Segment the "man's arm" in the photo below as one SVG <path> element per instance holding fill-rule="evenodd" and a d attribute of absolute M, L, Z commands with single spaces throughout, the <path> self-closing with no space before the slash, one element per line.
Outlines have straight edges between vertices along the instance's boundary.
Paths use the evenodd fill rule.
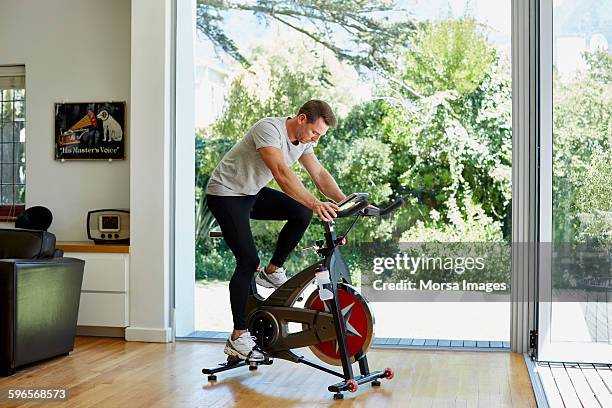
<path fill-rule="evenodd" d="M 326 221 L 332 221 L 336 216 L 336 212 L 338 208 L 334 203 L 322 202 L 306 189 L 301 181 L 295 174 L 286 164 L 280 149 L 273 147 L 263 147 L 258 150 L 265 164 L 271 171 L 274 178 L 282 190 L 297 201 L 316 212 L 319 217 Z"/>
<path fill-rule="evenodd" d="M 344 200 L 346 196 L 340 189 L 334 178 L 331 175 L 322 165 L 315 155 L 316 154 L 304 154 L 299 159 L 300 164 L 305 168 L 319 191 L 327 197 L 337 202 Z"/>

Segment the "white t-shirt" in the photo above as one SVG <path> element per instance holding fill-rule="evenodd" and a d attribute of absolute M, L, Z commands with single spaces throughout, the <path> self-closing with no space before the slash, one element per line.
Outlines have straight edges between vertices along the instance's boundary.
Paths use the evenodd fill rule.
<path fill-rule="evenodd" d="M 286 164 L 290 167 L 304 154 L 315 154 L 310 143 L 294 145 L 289 139 L 285 123 L 288 118 L 282 117 L 268 117 L 262 119 L 252 126 L 245 136 L 232 147 L 225 155 L 212 173 L 207 188 L 207 194 L 222 196 L 234 196 L 255 195 L 274 178 L 272 173 L 263 161 L 258 149 L 265 147 L 275 147 L 281 150 Z"/>

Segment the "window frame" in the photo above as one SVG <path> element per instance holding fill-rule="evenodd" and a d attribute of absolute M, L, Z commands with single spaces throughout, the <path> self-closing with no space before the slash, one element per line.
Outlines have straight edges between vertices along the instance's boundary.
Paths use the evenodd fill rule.
<path fill-rule="evenodd" d="M 0 222 L 8 222 L 15 221 L 25 210 L 25 203 L 16 203 L 15 202 L 8 204 L 0 204 Z M 25 66 L 21 65 L 4 65 L 0 67 L 0 77 L 15 77 L 13 78 L 23 77 L 23 88 L 20 87 L 16 89 L 25 89 Z M 24 107 L 24 125 L 25 123 L 25 108 L 26 98 L 24 93 L 23 101 Z M 21 183 L 16 183 L 14 179 L 13 180 L 12 186 L 21 185 Z M 9 83 L 8 87 L 2 87 L 2 89 L 13 89 Z M 23 143 L 19 142 L 12 141 L 8 143 Z M 25 189 L 26 184 L 24 179 L 23 185 Z M 13 195 L 13 200 L 15 200 L 15 192 Z M 1 158 L 0 159 L 0 163 L 2 163 Z"/>

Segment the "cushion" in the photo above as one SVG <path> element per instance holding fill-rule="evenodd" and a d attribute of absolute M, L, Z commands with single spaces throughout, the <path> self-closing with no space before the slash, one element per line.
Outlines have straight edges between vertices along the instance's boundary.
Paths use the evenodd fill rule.
<path fill-rule="evenodd" d="M 19 259 L 29 259 L 54 258 L 56 240 L 55 235 L 46 231 L 22 229 L 8 229 L 0 228 L 0 259 L 14 258 Z"/>

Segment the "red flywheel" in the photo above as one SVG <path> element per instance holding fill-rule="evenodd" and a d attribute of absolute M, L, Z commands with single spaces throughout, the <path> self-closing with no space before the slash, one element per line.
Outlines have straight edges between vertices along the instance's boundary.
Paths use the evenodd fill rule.
<path fill-rule="evenodd" d="M 340 283 L 338 286 L 338 295 L 340 307 L 347 331 L 346 337 L 348 350 L 352 362 L 355 362 L 355 356 L 361 351 L 365 354 L 370 347 L 374 338 L 374 318 L 368 303 L 362 295 L 349 285 Z M 330 340 L 309 346 L 313 353 L 320 359 L 326 363 L 339 366 L 342 365 L 339 347 L 336 340 Z M 306 301 L 304 308 L 321 311 L 332 312 L 328 305 L 330 301 L 324 303 L 319 297 L 318 290 L 315 290 Z"/>

